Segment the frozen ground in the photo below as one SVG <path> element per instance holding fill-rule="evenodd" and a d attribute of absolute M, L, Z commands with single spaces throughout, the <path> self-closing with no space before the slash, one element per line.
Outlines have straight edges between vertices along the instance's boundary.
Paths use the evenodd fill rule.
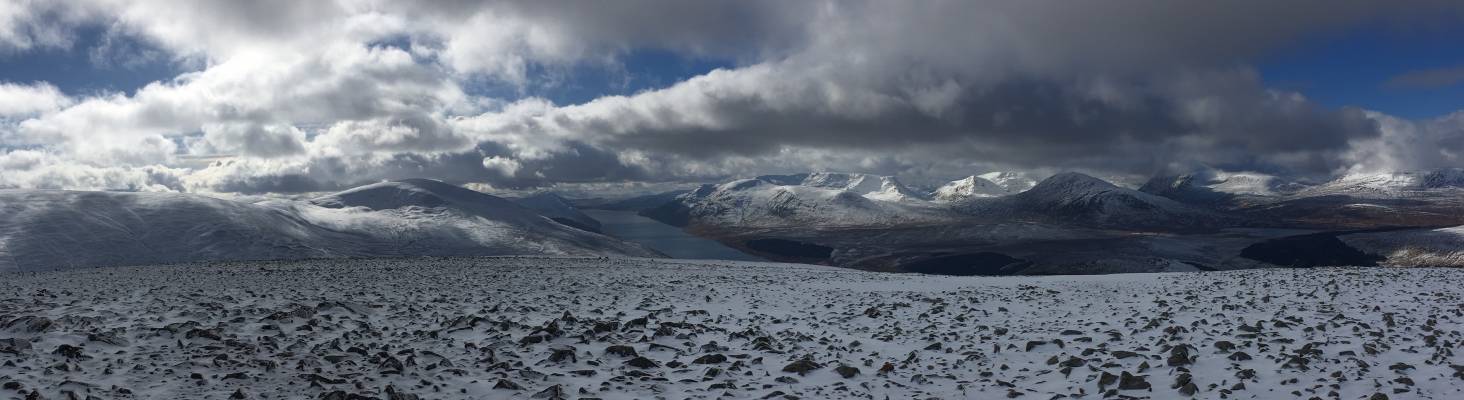
<path fill-rule="evenodd" d="M 79 398 L 438 398 L 945 398 L 1179 398 L 1190 392 L 1195 398 L 1464 399 L 1464 334 L 1464 273 L 1456 269 L 1387 269 L 1251 270 L 1211 273 L 986 278 L 885 274 L 804 265 L 579 258 L 460 258 L 227 263 L 0 274 L 0 398 L 67 398 L 67 391 Z"/>

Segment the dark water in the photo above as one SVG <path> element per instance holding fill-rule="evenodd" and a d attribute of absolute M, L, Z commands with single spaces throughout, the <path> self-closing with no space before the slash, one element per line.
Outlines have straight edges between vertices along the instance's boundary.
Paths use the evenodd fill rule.
<path fill-rule="evenodd" d="M 690 235 L 675 227 L 638 215 L 633 211 L 589 210 L 581 210 L 602 223 L 601 230 L 608 235 L 643 245 L 675 258 L 688 259 L 713 259 L 747 261 L 765 261 L 765 260 L 739 251 L 715 241 Z"/>
<path fill-rule="evenodd" d="M 1409 228 L 1391 228 L 1314 233 L 1278 238 L 1250 245 L 1242 250 L 1241 257 L 1283 266 L 1298 267 L 1337 266 L 1376 266 L 1385 258 L 1377 255 L 1365 253 L 1350 246 L 1338 238 L 1339 235 L 1373 232 L 1384 232 Z"/>
<path fill-rule="evenodd" d="M 777 256 L 823 260 L 828 259 L 832 254 L 833 248 L 815 244 L 781 239 L 773 239 L 757 239 L 746 242 L 746 246 L 752 250 L 761 253 L 772 254 Z"/>
<path fill-rule="evenodd" d="M 1031 265 L 1023 260 L 1010 257 L 1003 254 L 991 252 L 979 252 L 981 253 L 963 254 L 935 257 L 903 265 L 903 269 L 912 272 L 931 274 L 964 276 L 983 275 L 993 276 L 998 275 L 1011 275 L 1012 270 Z"/>

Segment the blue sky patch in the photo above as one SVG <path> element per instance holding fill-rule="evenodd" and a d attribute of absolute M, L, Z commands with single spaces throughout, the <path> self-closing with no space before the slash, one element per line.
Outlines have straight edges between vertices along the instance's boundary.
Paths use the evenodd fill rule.
<path fill-rule="evenodd" d="M 1401 27 L 1393 25 L 1371 24 L 1330 35 L 1313 38 L 1260 61 L 1257 67 L 1265 83 L 1270 87 L 1297 91 L 1328 107 L 1355 106 L 1408 118 L 1431 118 L 1464 109 L 1464 80 L 1434 79 L 1432 84 L 1399 84 L 1399 77 L 1432 71 L 1445 76 L 1450 69 L 1464 69 L 1464 26 L 1439 26 Z"/>
<path fill-rule="evenodd" d="M 0 57 L 0 80 L 17 83 L 49 82 L 68 95 L 87 95 L 100 93 L 121 92 L 130 94 L 152 82 L 170 80 L 187 70 L 173 60 L 169 52 L 129 36 L 110 34 L 101 26 L 86 26 L 75 31 L 76 39 L 71 48 L 39 48 Z"/>
<path fill-rule="evenodd" d="M 604 96 L 631 95 L 644 91 L 664 88 L 693 77 L 705 74 L 719 68 L 733 68 L 738 66 L 728 60 L 691 57 L 664 50 L 633 50 L 619 57 L 616 63 L 602 63 L 588 62 L 567 66 L 549 66 L 534 64 L 529 65 L 528 75 L 533 83 L 522 89 L 507 83 L 477 80 L 464 86 L 469 93 L 491 97 L 510 99 L 529 97 L 539 97 L 547 99 L 558 105 L 582 104 Z"/>

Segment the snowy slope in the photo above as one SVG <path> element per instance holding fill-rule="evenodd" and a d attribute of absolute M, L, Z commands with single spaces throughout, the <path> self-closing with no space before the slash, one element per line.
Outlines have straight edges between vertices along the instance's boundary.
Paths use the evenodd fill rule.
<path fill-rule="evenodd" d="M 1035 186 L 1039 181 L 1026 173 L 1007 171 L 996 171 L 978 175 L 977 177 L 990 181 L 1005 189 L 1008 193 L 1017 193 L 1028 190 Z"/>
<path fill-rule="evenodd" d="M 1464 188 L 1464 168 L 1448 168 L 1429 171 L 1424 175 L 1419 185 L 1426 189 L 1459 188 Z"/>
<path fill-rule="evenodd" d="M 1464 226 L 1446 228 L 1365 233 L 1339 236 L 1344 242 L 1365 252 L 1385 257 L 1383 264 L 1399 266 L 1419 266 L 1464 267 Z"/>
<path fill-rule="evenodd" d="M 600 232 L 601 223 L 590 216 L 582 212 L 566 199 L 552 192 L 540 192 L 526 197 L 512 199 L 515 203 L 533 210 L 542 215 L 564 224 L 592 232 Z"/>
<path fill-rule="evenodd" d="M 597 255 L 604 254 L 649 256 L 654 254 L 634 245 L 556 223 L 510 201 L 435 181 L 414 180 L 375 184 L 304 202 L 275 200 L 252 204 L 187 194 L 10 190 L 0 191 L 0 270 L 27 270 L 212 260 L 273 259 L 360 256 L 541 254 Z"/>
<path fill-rule="evenodd" d="M 1433 170 L 1389 172 L 1347 175 L 1332 181 L 1300 192 L 1298 196 L 1309 197 L 1335 195 L 1341 195 L 1364 198 L 1388 198 L 1411 197 L 1425 191 L 1464 189 L 1464 168 L 1452 168 Z"/>
<path fill-rule="evenodd" d="M 1154 177 L 1139 190 L 1186 202 L 1210 202 L 1228 200 L 1237 196 L 1245 196 L 1278 200 L 1293 200 L 1331 196 L 1344 196 L 1362 199 L 1388 199 L 1411 198 L 1429 195 L 1433 192 L 1464 189 L 1464 168 L 1348 174 L 1321 184 L 1309 185 L 1274 175 L 1252 172 L 1232 172 L 1216 170 L 1206 170 L 1182 175 Z"/>
<path fill-rule="evenodd" d="M 1 397 L 75 398 L 246 399 L 468 399 L 549 398 L 655 399 L 1098 399 L 1102 398 L 1203 399 L 1464 399 L 1464 361 L 1459 271 L 1438 269 L 1277 269 L 1228 272 L 1026 277 L 965 277 L 870 273 L 809 265 L 530 257 L 485 259 L 325 260 L 147 267 L 0 275 L 0 372 Z"/>
<path fill-rule="evenodd" d="M 647 256 L 655 254 L 635 245 L 559 223 L 511 201 L 435 180 L 413 179 L 373 184 L 310 200 L 308 205 L 294 205 L 293 209 L 320 225 L 373 236 L 415 250 L 409 254 L 476 255 L 511 254 L 568 254 L 577 255 L 602 254 Z"/>
<path fill-rule="evenodd" d="M 56 191 L 50 190 L 2 190 L 0 194 L 0 270 L 70 268 L 96 265 L 158 263 L 211 259 L 259 259 L 325 257 L 352 254 L 352 249 L 325 245 L 329 243 L 349 243 L 350 235 L 321 228 L 295 213 L 277 208 L 184 194 Z"/>
<path fill-rule="evenodd" d="M 1228 200 L 1237 196 L 1272 197 L 1289 195 L 1304 190 L 1306 186 L 1274 175 L 1251 172 L 1231 172 L 1212 170 L 1183 175 L 1154 177 L 1141 187 L 1140 191 L 1158 195 L 1184 202 L 1205 203 Z"/>
<path fill-rule="evenodd" d="M 1058 223 L 1118 229 L 1188 229 L 1213 227 L 1235 222 L 1221 215 L 1177 202 L 1167 198 L 1117 186 L 1097 178 L 1074 172 L 1053 175 L 1027 191 L 987 202 L 972 202 L 966 206 L 973 213 L 989 215 L 1009 212 Z"/>
<path fill-rule="evenodd" d="M 837 173 L 822 172 L 809 174 L 764 176 L 756 179 L 782 185 L 793 185 L 816 188 L 846 191 L 874 200 L 887 201 L 916 200 L 922 197 L 915 191 L 910 189 L 891 176 L 881 176 L 868 174 L 850 173 Z M 800 181 L 796 178 L 800 176 L 804 176 Z"/>
<path fill-rule="evenodd" d="M 704 185 L 695 191 L 680 196 L 674 201 L 645 212 L 647 216 L 678 226 L 698 225 L 728 228 L 811 227 L 859 227 L 882 226 L 938 221 L 955 216 L 943 208 L 916 198 L 893 178 L 854 174 L 809 174 L 768 176 L 738 180 L 717 185 Z"/>
<path fill-rule="evenodd" d="M 995 197 L 1010 194 L 1007 188 L 989 180 L 976 176 L 972 176 L 950 182 L 936 189 L 932 194 L 934 200 L 947 202 L 976 197 Z"/>

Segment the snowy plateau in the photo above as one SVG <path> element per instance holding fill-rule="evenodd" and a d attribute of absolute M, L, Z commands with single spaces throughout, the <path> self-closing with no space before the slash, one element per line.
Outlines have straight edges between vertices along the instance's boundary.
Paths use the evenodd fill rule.
<path fill-rule="evenodd" d="M 1203 398 L 1226 399 L 1464 399 L 1464 333 L 1464 289 L 1457 270 L 1372 268 L 1264 269 L 1227 272 L 1028 277 L 962 277 L 879 273 L 797 264 L 586 258 L 505 257 L 501 258 L 353 259 L 218 263 L 5 274 L 0 288 L 0 398 L 51 398 L 592 399 L 774 398 L 779 399 Z"/>

